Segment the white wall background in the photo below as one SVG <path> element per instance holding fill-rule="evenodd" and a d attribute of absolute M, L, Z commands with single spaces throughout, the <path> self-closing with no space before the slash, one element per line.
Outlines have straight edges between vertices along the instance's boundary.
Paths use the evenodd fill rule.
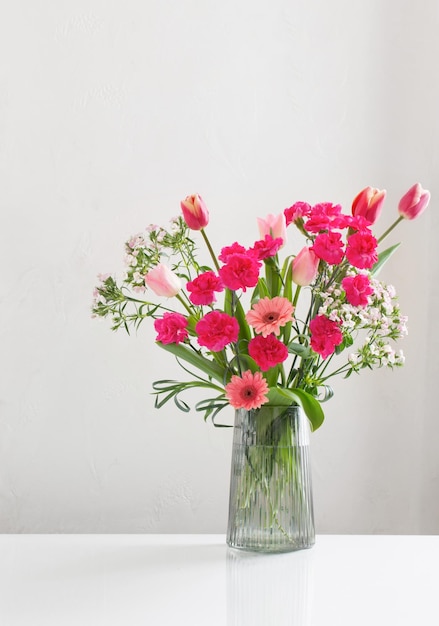
<path fill-rule="evenodd" d="M 403 249 L 386 267 L 382 277 L 398 287 L 402 308 L 410 316 L 410 335 L 402 344 L 408 361 L 403 371 L 366 373 L 335 385 L 336 397 L 326 406 L 327 422 L 312 438 L 317 531 L 323 533 L 437 533 L 439 529 L 439 450 L 437 328 L 439 262 L 437 251 L 438 216 L 439 4 L 435 1 L 387 0 L 146 0 L 24 0 L 2 4 L 0 24 L 0 176 L 1 236 L 0 523 L 0 532 L 225 532 L 232 431 L 212 428 L 196 413 L 182 414 L 171 406 L 155 411 L 150 393 L 153 380 L 181 374 L 172 359 L 153 345 L 154 333 L 147 323 L 136 338 L 110 332 L 107 322 L 90 319 L 91 294 L 98 272 L 122 272 L 123 241 L 152 222 L 165 222 L 179 211 L 179 199 L 198 190 L 211 208 L 210 236 L 217 249 L 237 238 L 250 245 L 256 237 L 255 217 L 282 210 L 297 200 L 341 202 L 348 211 L 353 197 L 366 184 L 388 189 L 388 203 L 379 223 L 382 231 L 395 219 L 397 199 L 417 180 L 433 193 L 430 209 L 417 221 L 403 223 L 388 243 L 403 240 Z"/>

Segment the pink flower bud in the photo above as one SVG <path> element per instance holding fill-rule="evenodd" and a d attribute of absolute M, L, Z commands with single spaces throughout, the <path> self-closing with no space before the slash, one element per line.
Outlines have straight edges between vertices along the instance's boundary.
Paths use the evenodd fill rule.
<path fill-rule="evenodd" d="M 376 222 L 380 214 L 386 195 L 386 190 L 380 190 L 376 188 L 366 187 L 354 198 L 352 205 L 352 215 L 355 217 L 359 216 L 363 217 L 372 224 Z"/>
<path fill-rule="evenodd" d="M 423 189 L 420 183 L 415 183 L 401 199 L 398 206 L 398 210 L 401 216 L 408 220 L 412 220 L 419 216 L 424 211 L 428 205 L 430 200 L 430 192 Z"/>
<path fill-rule="evenodd" d="M 179 277 L 165 265 L 160 262 L 158 265 L 149 271 L 145 278 L 145 283 L 156 295 L 160 296 L 171 297 L 176 295 L 181 289 L 181 283 Z"/>
<path fill-rule="evenodd" d="M 294 283 L 300 286 L 307 286 L 316 278 L 320 259 L 311 249 L 305 246 L 298 254 L 293 261 L 292 266 L 292 279 Z"/>
<path fill-rule="evenodd" d="M 184 201 L 181 201 L 181 207 L 184 219 L 188 227 L 193 230 L 200 230 L 209 224 L 209 213 L 205 204 L 200 195 L 194 193 L 193 195 L 187 196 Z"/>
<path fill-rule="evenodd" d="M 281 238 L 284 246 L 287 240 L 286 221 L 284 213 L 276 215 L 270 214 L 265 217 L 267 218 L 257 218 L 258 225 L 261 239 L 265 239 L 265 235 L 270 235 L 274 239 Z"/>

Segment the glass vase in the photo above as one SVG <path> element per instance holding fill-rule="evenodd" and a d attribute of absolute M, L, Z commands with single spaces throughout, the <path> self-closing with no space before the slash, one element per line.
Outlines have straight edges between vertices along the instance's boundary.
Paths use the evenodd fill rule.
<path fill-rule="evenodd" d="M 236 409 L 235 414 L 227 540 L 228 545 L 233 548 L 262 552 L 287 552 L 311 547 L 315 541 L 312 491 L 309 449 L 310 430 L 308 420 L 299 406 L 282 407 L 264 406 L 257 410 Z"/>

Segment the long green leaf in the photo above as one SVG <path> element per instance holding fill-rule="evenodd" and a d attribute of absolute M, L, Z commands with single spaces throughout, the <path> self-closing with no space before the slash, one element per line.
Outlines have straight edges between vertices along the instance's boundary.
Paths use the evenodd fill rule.
<path fill-rule="evenodd" d="M 235 307 L 235 316 L 239 324 L 240 329 L 239 334 L 239 339 L 244 341 L 248 343 L 250 341 L 251 337 L 250 329 L 245 317 L 245 314 L 241 303 L 239 299 L 237 299 Z"/>
<path fill-rule="evenodd" d="M 219 365 L 188 348 L 182 344 L 163 344 L 157 341 L 157 345 L 163 349 L 173 354 L 177 357 L 188 362 L 202 371 L 222 384 L 224 384 L 225 369 L 219 366 Z"/>
<path fill-rule="evenodd" d="M 402 244 L 398 243 L 385 250 L 378 255 L 378 260 L 373 266 L 371 270 L 371 275 L 376 276 L 384 265 L 399 247 Z"/>
<path fill-rule="evenodd" d="M 292 261 L 291 261 L 284 275 L 284 280 L 285 284 L 284 285 L 283 296 L 289 300 L 292 301 Z"/>
<path fill-rule="evenodd" d="M 284 389 L 277 387 L 271 387 L 268 393 L 269 405 L 288 406 L 293 403 L 297 403 L 302 407 L 310 422 L 313 431 L 317 430 L 322 424 L 324 420 L 324 413 L 318 400 L 308 393 L 301 389 L 296 388 L 290 389 Z"/>
<path fill-rule="evenodd" d="M 245 318 L 245 314 L 241 303 L 238 297 L 229 289 L 225 289 L 224 308 L 225 313 L 236 318 L 239 325 L 239 339 L 243 340 L 247 343 L 250 341 L 251 337 L 249 326 Z"/>
<path fill-rule="evenodd" d="M 265 279 L 262 277 L 260 277 L 257 285 L 259 297 L 261 299 L 265 297 L 269 297 L 270 295 Z M 254 299 L 255 298 L 252 298 L 252 304 Z"/>

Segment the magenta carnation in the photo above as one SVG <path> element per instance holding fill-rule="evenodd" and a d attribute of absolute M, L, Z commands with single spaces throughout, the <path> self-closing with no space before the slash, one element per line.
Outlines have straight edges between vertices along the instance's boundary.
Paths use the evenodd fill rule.
<path fill-rule="evenodd" d="M 348 302 L 354 306 L 366 306 L 369 302 L 368 298 L 374 291 L 367 276 L 363 274 L 357 274 L 359 275 L 346 277 L 342 281 L 342 286 L 346 293 L 346 298 Z"/>
<path fill-rule="evenodd" d="M 187 283 L 186 287 L 190 293 L 189 298 L 192 303 L 196 305 L 209 305 L 216 301 L 216 298 L 213 292 L 221 292 L 224 288 L 221 280 L 213 271 L 208 271 L 201 274 L 193 280 Z"/>
<path fill-rule="evenodd" d="M 278 251 L 283 245 L 283 238 L 274 238 L 270 235 L 266 233 L 264 239 L 256 241 L 253 246 L 249 251 L 253 255 L 259 260 L 263 260 L 276 255 Z"/>
<path fill-rule="evenodd" d="M 221 351 L 228 344 L 237 341 L 239 332 L 239 325 L 236 319 L 225 313 L 217 311 L 211 311 L 200 320 L 196 325 L 195 330 L 198 336 L 198 344 L 205 347 L 214 352 Z"/>
<path fill-rule="evenodd" d="M 346 215 L 342 215 L 339 223 L 339 228 L 350 228 L 356 231 L 366 232 L 370 232 L 369 227 L 371 226 L 371 222 L 361 215 L 353 216 Z"/>
<path fill-rule="evenodd" d="M 248 347 L 249 354 L 261 369 L 262 371 L 266 371 L 269 369 L 286 360 L 288 356 L 288 348 L 272 334 L 266 337 L 259 335 L 250 340 Z"/>
<path fill-rule="evenodd" d="M 331 203 L 320 203 L 313 206 L 309 214 L 309 218 L 304 225 L 305 229 L 309 232 L 318 233 L 325 230 L 328 230 L 332 227 L 337 227 L 337 219 L 339 218 L 341 211 L 341 205 L 334 205 Z"/>
<path fill-rule="evenodd" d="M 289 226 L 293 222 L 300 218 L 302 218 L 309 215 L 311 207 L 308 203 L 299 201 L 295 203 L 290 207 L 285 209 L 284 213 L 286 221 L 286 225 Z"/>
<path fill-rule="evenodd" d="M 346 256 L 349 262 L 355 267 L 361 269 L 369 269 L 377 262 L 378 258 L 376 251 L 377 245 L 377 239 L 369 232 L 364 231 L 362 232 L 358 232 L 348 237 L 348 244 L 346 250 Z"/>
<path fill-rule="evenodd" d="M 343 256 L 343 244 L 340 233 L 332 232 L 327 233 L 322 233 L 317 236 L 312 247 L 310 249 L 321 259 L 325 261 L 329 264 L 334 265 L 341 263 Z"/>
<path fill-rule="evenodd" d="M 229 256 L 235 254 L 247 254 L 247 249 L 235 241 L 231 246 L 226 246 L 221 249 L 221 252 L 218 257 L 223 263 L 227 263 Z"/>
<path fill-rule="evenodd" d="M 343 339 L 339 324 L 335 321 L 331 320 L 324 315 L 318 315 L 312 319 L 309 325 L 311 336 L 311 348 L 325 359 L 334 352 L 336 346 L 342 343 Z"/>
<path fill-rule="evenodd" d="M 158 334 L 157 333 L 156 341 L 165 344 L 169 344 L 173 343 L 178 344 L 183 341 L 188 337 L 187 327 L 188 323 L 187 318 L 178 313 L 165 312 L 162 318 L 159 318 L 154 321 L 154 327 Z"/>
<path fill-rule="evenodd" d="M 238 254 L 232 254 L 227 258 L 227 262 L 219 271 L 220 276 L 224 285 L 231 290 L 243 289 L 245 292 L 247 287 L 253 287 L 257 284 L 259 276 L 259 269 L 261 264 L 257 259 L 250 255 Z"/>

